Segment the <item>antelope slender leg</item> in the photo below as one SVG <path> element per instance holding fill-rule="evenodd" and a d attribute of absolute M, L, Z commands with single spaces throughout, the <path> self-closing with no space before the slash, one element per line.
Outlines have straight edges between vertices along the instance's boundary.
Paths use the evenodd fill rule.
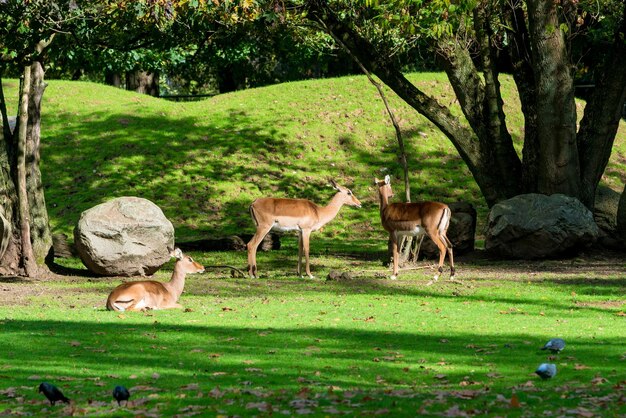
<path fill-rule="evenodd" d="M 297 275 L 302 278 L 302 266 L 303 246 L 303 231 L 299 231 L 298 236 L 298 258 L 297 271 Z"/>
<path fill-rule="evenodd" d="M 257 249 L 259 245 L 264 238 L 271 229 L 272 225 L 264 226 L 258 225 L 255 234 L 247 244 L 248 258 L 248 271 L 250 278 L 258 278 L 256 260 L 256 255 Z"/>
<path fill-rule="evenodd" d="M 450 280 L 454 280 L 455 272 L 455 270 L 453 258 L 453 247 L 450 241 L 445 233 L 444 234 L 443 232 L 442 237 L 446 245 L 448 251 L 449 261 L 451 269 L 451 271 Z"/>
<path fill-rule="evenodd" d="M 310 247 L 310 235 L 311 231 L 307 230 L 303 230 L 302 233 L 302 245 L 305 257 L 306 265 L 306 272 L 309 278 L 314 278 L 310 271 L 310 263 L 309 259 Z"/>
<path fill-rule="evenodd" d="M 438 232 L 431 234 L 430 236 L 433 241 L 437 246 L 439 250 L 439 261 L 438 268 L 432 280 L 427 284 L 430 285 L 437 281 L 443 270 L 443 265 L 445 258 L 447 248 L 446 244 Z"/>
<path fill-rule="evenodd" d="M 399 262 L 398 257 L 399 259 L 398 248 L 398 242 L 396 234 L 392 233 L 390 233 L 390 238 L 392 242 L 393 262 L 393 273 L 391 277 L 390 278 L 394 281 L 397 277 L 399 268 L 398 266 Z"/>

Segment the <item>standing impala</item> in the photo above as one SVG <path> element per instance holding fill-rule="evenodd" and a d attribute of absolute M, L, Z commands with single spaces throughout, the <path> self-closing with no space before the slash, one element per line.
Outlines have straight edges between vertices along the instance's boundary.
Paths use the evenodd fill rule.
<path fill-rule="evenodd" d="M 256 232 L 247 245 L 248 255 L 248 270 L 251 278 L 257 278 L 256 253 L 259 244 L 270 230 L 282 232 L 291 231 L 298 231 L 299 237 L 299 249 L 297 274 L 302 277 L 302 256 L 304 252 L 306 264 L 306 274 L 312 279 L 309 263 L 309 240 L 311 232 L 317 230 L 335 218 L 343 204 L 351 206 L 361 207 L 361 203 L 350 190 L 339 185 L 332 179 L 330 184 L 338 191 L 326 207 L 322 207 L 306 199 L 268 198 L 261 198 L 254 201 L 250 207 L 250 213 L 256 225 Z"/>
<path fill-rule="evenodd" d="M 383 227 L 389 232 L 393 251 L 393 274 L 390 279 L 395 279 L 398 274 L 398 249 L 400 238 L 404 236 L 415 236 L 419 238 L 425 234 L 429 236 L 439 249 L 439 266 L 434 278 L 427 284 L 430 285 L 436 281 L 443 270 L 443 264 L 447 250 L 449 254 L 449 260 L 451 268 L 450 280 L 454 280 L 455 270 L 453 260 L 452 245 L 446 235 L 451 217 L 451 212 L 448 206 L 442 203 L 436 202 L 406 203 L 389 203 L 389 198 L 394 196 L 390 183 L 390 176 L 388 175 L 381 181 L 375 178 L 375 183 L 378 188 L 380 203 L 380 214 Z"/>
<path fill-rule="evenodd" d="M 200 264 L 196 262 L 189 256 L 182 253 L 180 249 L 176 248 L 170 252 L 170 256 L 177 258 L 170 282 L 164 283 L 151 280 L 128 282 L 122 284 L 115 288 L 110 294 L 107 300 L 106 306 L 108 310 L 123 311 L 140 311 L 148 309 L 156 309 L 182 308 L 182 305 L 178 304 L 178 300 L 184 289 L 186 274 L 196 273 L 200 273 L 204 272 L 204 267 Z"/>

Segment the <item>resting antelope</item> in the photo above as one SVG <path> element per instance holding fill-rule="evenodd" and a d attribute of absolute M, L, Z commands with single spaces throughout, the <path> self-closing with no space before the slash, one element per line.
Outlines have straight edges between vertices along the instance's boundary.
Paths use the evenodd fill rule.
<path fill-rule="evenodd" d="M 387 175 L 383 181 L 375 179 L 375 183 L 378 188 L 380 203 L 380 214 L 383 227 L 389 232 L 393 251 L 393 274 L 390 279 L 395 279 L 398 274 L 398 249 L 400 238 L 404 236 L 415 236 L 419 238 L 425 234 L 429 236 L 439 249 L 439 266 L 433 280 L 428 283 L 429 285 L 438 279 L 442 272 L 446 251 L 448 251 L 451 270 L 450 280 L 454 280 L 455 270 L 454 266 L 452 245 L 446 235 L 451 217 L 451 212 L 448 206 L 442 203 L 436 202 L 404 203 L 389 203 L 389 198 L 394 196 L 390 183 L 390 176 Z"/>
<path fill-rule="evenodd" d="M 180 249 L 176 248 L 170 252 L 171 256 L 177 258 L 170 282 L 163 283 L 157 281 L 149 280 L 129 282 L 124 283 L 115 288 L 110 294 L 107 300 L 106 306 L 108 310 L 123 311 L 139 311 L 149 309 L 155 310 L 159 309 L 182 308 L 182 305 L 178 304 L 178 300 L 184 289 L 186 274 L 196 273 L 200 273 L 204 272 L 204 267 L 200 264 L 196 262 L 189 256 L 182 253 Z"/>
<path fill-rule="evenodd" d="M 361 207 L 361 203 L 350 190 L 339 185 L 332 179 L 330 184 L 338 191 L 326 207 L 322 207 L 306 199 L 268 198 L 261 198 L 254 201 L 250 206 L 250 213 L 256 225 L 256 232 L 247 245 L 248 255 L 248 271 L 251 278 L 257 278 L 256 253 L 258 246 L 270 230 L 282 232 L 291 231 L 298 231 L 299 237 L 299 249 L 297 274 L 302 277 L 302 258 L 303 252 L 306 263 L 306 274 L 312 279 L 309 263 L 309 241 L 311 232 L 319 229 L 335 218 L 341 208 L 345 204 L 351 206 Z"/>

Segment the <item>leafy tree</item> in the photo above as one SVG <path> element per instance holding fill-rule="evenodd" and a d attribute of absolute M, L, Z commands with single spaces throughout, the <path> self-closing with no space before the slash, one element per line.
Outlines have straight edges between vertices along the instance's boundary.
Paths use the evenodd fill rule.
<path fill-rule="evenodd" d="M 309 0 L 304 3 L 309 18 L 351 50 L 370 72 L 375 74 L 404 100 L 438 127 L 452 142 L 472 173 L 489 205 L 521 193 L 538 192 L 547 194 L 562 193 L 581 199 L 589 208 L 593 207 L 596 188 L 609 158 L 626 96 L 626 7 L 623 1 L 604 0 L 601 13 L 592 14 L 591 7 L 598 4 L 580 0 L 546 0 L 508 1 L 488 0 L 451 2 L 447 0 L 396 0 L 380 3 L 374 1 L 356 2 Z M 440 58 L 468 124 L 469 128 L 445 106 L 410 83 L 402 73 L 400 63 L 394 51 L 408 50 L 416 38 L 427 41 Z M 504 58 L 509 61 L 519 94 L 525 119 L 524 144 L 521 157 L 515 151 L 511 135 L 507 127 L 500 88 L 498 62 Z M 591 36 L 603 39 L 602 50 L 596 50 L 597 61 L 585 63 L 587 73 L 592 75 L 596 87 L 585 107 L 582 119 L 578 127 L 574 97 L 574 57 L 585 45 L 577 41 Z"/>

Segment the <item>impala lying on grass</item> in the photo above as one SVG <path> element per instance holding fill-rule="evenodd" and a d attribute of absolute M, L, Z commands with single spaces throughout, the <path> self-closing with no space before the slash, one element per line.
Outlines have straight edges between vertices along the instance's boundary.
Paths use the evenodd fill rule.
<path fill-rule="evenodd" d="M 393 253 L 393 274 L 390 279 L 395 279 L 398 274 L 398 247 L 402 236 L 415 236 L 419 239 L 425 234 L 429 236 L 438 247 L 440 256 L 438 269 L 433 279 L 428 283 L 429 285 L 436 281 L 442 272 L 446 251 L 448 252 L 451 271 L 450 280 L 454 280 L 455 270 L 454 266 L 452 245 L 446 234 L 451 217 L 451 212 L 448 206 L 442 203 L 436 202 L 404 203 L 389 203 L 389 198 L 394 196 L 390 183 L 390 176 L 387 175 L 383 181 L 375 179 L 375 183 L 378 188 L 380 203 L 380 214 L 383 227 L 389 232 Z"/>
<path fill-rule="evenodd" d="M 250 207 L 250 213 L 256 225 L 256 232 L 247 245 L 248 255 L 248 271 L 251 278 L 257 278 L 256 253 L 258 246 L 270 230 L 282 232 L 291 231 L 297 231 L 299 235 L 299 248 L 297 274 L 302 277 L 302 258 L 303 252 L 306 263 L 306 274 L 312 279 L 309 263 L 309 241 L 311 232 L 319 229 L 335 218 L 341 208 L 345 204 L 350 206 L 361 207 L 361 203 L 350 190 L 339 185 L 332 179 L 330 184 L 338 191 L 326 207 L 322 207 L 306 199 L 268 198 L 261 198 L 254 201 Z"/>
<path fill-rule="evenodd" d="M 170 252 L 170 256 L 177 258 L 170 282 L 165 283 L 151 280 L 128 282 L 122 284 L 115 288 L 110 294 L 107 300 L 106 306 L 108 310 L 123 311 L 140 311 L 150 309 L 155 310 L 159 309 L 182 308 L 182 305 L 178 304 L 178 300 L 184 289 L 186 274 L 199 273 L 204 272 L 204 267 L 200 264 L 196 262 L 189 256 L 182 253 L 180 249 L 176 248 Z"/>

